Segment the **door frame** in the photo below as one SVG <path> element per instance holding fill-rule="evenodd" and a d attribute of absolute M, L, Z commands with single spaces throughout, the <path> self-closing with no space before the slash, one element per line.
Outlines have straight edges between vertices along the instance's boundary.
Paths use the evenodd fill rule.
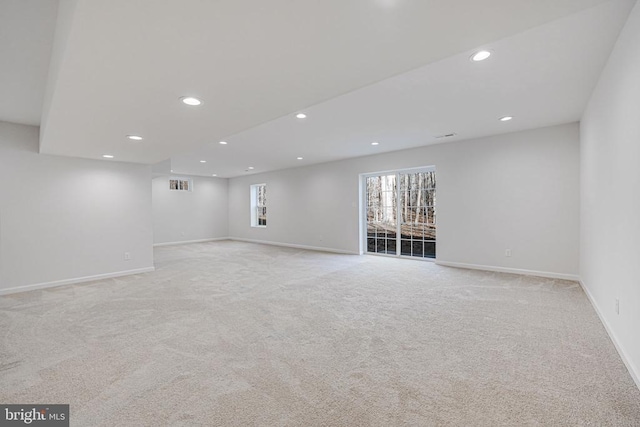
<path fill-rule="evenodd" d="M 363 173 L 359 174 L 359 254 L 393 257 L 408 259 L 420 260 L 433 262 L 437 261 L 437 249 L 435 258 L 404 256 L 401 255 L 401 247 L 400 243 L 401 229 L 401 221 L 400 193 L 399 189 L 400 183 L 399 175 L 403 174 L 425 172 L 436 172 L 436 165 L 427 166 Z M 397 188 L 396 195 L 396 213 L 397 223 L 396 254 L 367 252 L 367 203 L 366 178 L 385 175 L 391 175 L 396 174 L 396 184 Z M 437 247 L 437 238 L 436 240 L 436 249 Z"/>

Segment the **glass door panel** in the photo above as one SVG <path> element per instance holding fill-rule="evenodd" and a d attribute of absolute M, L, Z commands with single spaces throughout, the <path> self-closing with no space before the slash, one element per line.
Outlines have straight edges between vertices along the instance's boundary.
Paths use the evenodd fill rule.
<path fill-rule="evenodd" d="M 366 198 L 367 252 L 391 254 L 402 256 L 436 258 L 436 186 L 435 171 L 405 172 L 400 171 L 396 173 L 366 177 Z"/>
<path fill-rule="evenodd" d="M 397 211 L 397 177 L 395 173 L 390 175 L 384 175 L 368 177 L 366 181 L 367 201 L 367 251 L 370 252 L 390 254 L 396 254 L 396 245 L 397 221 L 396 217 Z"/>

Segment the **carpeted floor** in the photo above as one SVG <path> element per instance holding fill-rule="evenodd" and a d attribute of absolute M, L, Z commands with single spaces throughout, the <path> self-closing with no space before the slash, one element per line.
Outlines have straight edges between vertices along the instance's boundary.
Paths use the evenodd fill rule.
<path fill-rule="evenodd" d="M 155 249 L 157 272 L 0 297 L 0 403 L 71 403 L 71 426 L 496 426 L 549 425 L 640 426 L 640 395 L 581 288 L 571 282 L 448 268 L 425 262 L 373 256 L 345 256 L 235 242 L 216 242 Z"/>

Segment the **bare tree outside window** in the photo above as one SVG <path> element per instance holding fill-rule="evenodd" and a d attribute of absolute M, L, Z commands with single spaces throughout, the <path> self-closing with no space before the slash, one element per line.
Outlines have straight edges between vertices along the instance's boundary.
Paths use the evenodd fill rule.
<path fill-rule="evenodd" d="M 183 178 L 178 178 L 180 179 L 170 179 L 169 182 L 169 189 L 171 190 L 184 191 L 192 191 L 191 181 L 192 180 Z"/>
<path fill-rule="evenodd" d="M 251 216 L 252 216 L 251 225 L 255 227 L 266 227 L 267 223 L 267 207 L 266 184 L 256 184 L 251 186 L 251 207 L 252 211 Z"/>
<path fill-rule="evenodd" d="M 258 225 L 263 226 L 267 226 L 266 209 L 266 185 L 258 185 L 257 192 L 257 221 Z"/>
<path fill-rule="evenodd" d="M 435 171 L 425 171 L 423 172 L 404 172 L 366 177 L 366 190 L 367 252 L 394 254 L 416 257 L 436 258 L 436 178 Z"/>

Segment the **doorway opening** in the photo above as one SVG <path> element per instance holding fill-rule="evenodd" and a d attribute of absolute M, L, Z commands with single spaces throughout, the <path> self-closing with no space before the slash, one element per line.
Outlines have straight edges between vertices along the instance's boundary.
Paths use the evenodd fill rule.
<path fill-rule="evenodd" d="M 362 175 L 362 185 L 364 201 L 363 221 L 366 232 L 364 246 L 366 253 L 382 254 L 406 257 L 427 258 L 435 259 L 436 255 L 436 174 L 434 166 L 425 168 L 411 169 Z"/>

